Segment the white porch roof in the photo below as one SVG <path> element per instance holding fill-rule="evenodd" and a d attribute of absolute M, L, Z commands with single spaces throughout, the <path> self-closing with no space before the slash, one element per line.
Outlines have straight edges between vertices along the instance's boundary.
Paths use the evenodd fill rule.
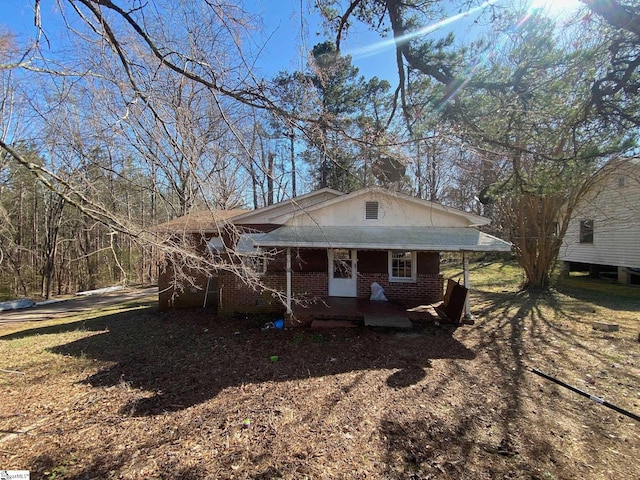
<path fill-rule="evenodd" d="M 252 234 L 252 240 L 255 246 L 264 247 L 332 248 L 345 248 L 365 250 L 402 250 L 454 252 L 458 251 L 477 252 L 511 252 L 511 244 L 493 236 L 484 233 L 470 227 L 395 227 L 355 226 L 351 227 L 337 226 L 283 226 L 266 234 Z"/>

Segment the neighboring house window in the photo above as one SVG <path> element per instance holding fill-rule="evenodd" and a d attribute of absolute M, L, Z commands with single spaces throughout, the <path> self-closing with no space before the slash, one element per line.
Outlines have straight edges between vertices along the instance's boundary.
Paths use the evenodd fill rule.
<path fill-rule="evenodd" d="M 625 187 L 626 183 L 625 178 L 625 176 L 619 176 L 617 181 L 618 185 L 618 187 Z"/>
<path fill-rule="evenodd" d="M 366 201 L 365 204 L 365 220 L 378 220 L 379 216 L 379 203 L 376 201 Z"/>
<path fill-rule="evenodd" d="M 594 225 L 593 220 L 584 220 L 580 222 L 580 243 L 589 244 L 593 244 L 594 230 Z"/>
<path fill-rule="evenodd" d="M 407 251 L 391 251 L 389 254 L 389 277 L 390 281 L 396 281 L 411 282 L 416 280 L 416 259 L 415 252 Z"/>
<path fill-rule="evenodd" d="M 257 254 L 255 255 L 246 255 L 242 257 L 242 262 L 245 268 L 250 272 L 257 275 L 262 275 L 266 273 L 267 267 L 267 261 L 266 257 L 262 255 Z"/>

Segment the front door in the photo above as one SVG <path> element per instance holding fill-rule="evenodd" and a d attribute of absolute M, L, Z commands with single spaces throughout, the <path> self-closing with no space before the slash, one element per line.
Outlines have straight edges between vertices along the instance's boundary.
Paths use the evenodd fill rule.
<path fill-rule="evenodd" d="M 328 257 L 329 261 L 329 296 L 346 297 L 357 297 L 357 251 L 348 249 L 330 249 Z"/>

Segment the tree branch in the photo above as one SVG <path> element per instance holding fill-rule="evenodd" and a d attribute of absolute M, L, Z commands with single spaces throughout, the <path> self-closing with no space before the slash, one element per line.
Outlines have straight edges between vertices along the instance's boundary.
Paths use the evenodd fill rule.
<path fill-rule="evenodd" d="M 614 0 L 609 0 L 605 1 L 599 0 L 581 0 L 589 9 L 601 17 L 609 24 L 617 28 L 634 34 L 640 38 L 640 9 L 637 5 L 634 7 L 623 5 L 618 1 Z"/>

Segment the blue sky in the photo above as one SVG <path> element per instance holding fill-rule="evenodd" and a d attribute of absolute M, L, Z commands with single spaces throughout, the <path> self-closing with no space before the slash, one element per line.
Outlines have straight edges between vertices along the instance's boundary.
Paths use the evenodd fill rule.
<path fill-rule="evenodd" d="M 254 2 L 255 11 L 261 13 L 266 27 L 266 35 L 274 34 L 266 43 L 267 59 L 278 58 L 282 63 L 282 69 L 299 69 L 301 64 L 301 49 L 308 51 L 317 43 L 327 40 L 334 40 L 336 36 L 324 37 L 320 15 L 309 7 L 307 0 L 303 0 L 301 8 L 301 0 L 283 0 L 271 1 L 265 0 Z M 353 64 L 359 68 L 361 74 L 368 78 L 377 76 L 393 82 L 397 79 L 397 71 L 393 41 L 391 37 L 384 39 L 364 25 L 354 24 L 347 37 L 343 39 L 341 47 L 343 54 L 352 55 Z M 478 30 L 473 28 L 473 19 L 461 17 L 440 29 L 435 29 L 429 34 L 436 36 L 453 30 L 457 37 L 468 39 L 470 33 L 475 36 Z M 302 26 L 300 20 L 301 9 L 304 16 Z M 284 44 L 288 47 L 284 52 L 282 48 Z M 273 8 L 276 3 L 280 8 Z M 451 14 L 456 17 L 457 11 Z M 301 45 L 301 37 L 305 43 Z M 284 55 L 286 50 L 288 57 Z"/>
<path fill-rule="evenodd" d="M 265 27 L 264 36 L 255 39 L 257 45 L 264 45 L 261 67 L 270 74 L 274 74 L 281 70 L 291 70 L 300 69 L 306 56 L 302 53 L 311 49 L 313 45 L 326 39 L 322 31 L 319 14 L 308 6 L 308 0 L 303 0 L 302 6 L 300 0 L 257 0 L 253 2 L 246 2 L 247 8 L 262 17 Z M 0 0 L 0 28 L 11 30 L 24 40 L 35 35 L 34 23 L 33 0 Z M 65 27 L 54 0 L 41 0 L 41 17 L 44 28 L 53 44 L 56 36 L 64 32 Z M 361 46 L 365 42 L 374 41 L 377 37 L 372 33 L 362 28 L 346 42 L 347 47 Z M 361 62 L 362 74 L 369 76 L 385 69 L 377 58 L 376 60 Z M 393 62 L 393 52 L 388 48 L 386 57 Z M 301 24 L 301 12 L 304 18 Z M 70 17 L 76 14 L 70 13 Z"/>
<path fill-rule="evenodd" d="M 310 5 L 309 0 L 256 0 L 245 2 L 246 8 L 262 17 L 265 28 L 263 36 L 255 39 L 256 46 L 264 46 L 258 66 L 259 74 L 269 77 L 282 70 L 298 70 L 305 64 L 306 54 L 316 43 L 326 40 L 320 22 L 320 16 Z M 354 65 L 360 69 L 360 73 L 368 78 L 375 76 L 387 79 L 393 84 L 397 83 L 394 46 L 391 40 L 385 41 L 362 25 L 355 25 L 342 45 L 342 52 L 352 56 Z M 22 37 L 31 37 L 36 33 L 33 24 L 33 0 L 1 0 L 0 9 L 0 28 L 12 30 Z M 451 22 L 443 25 L 438 29 L 426 29 L 424 35 L 437 36 L 453 30 L 459 42 L 467 42 L 478 35 L 479 27 L 473 23 L 478 14 L 467 16 L 457 10 L 450 13 Z M 42 22 L 53 45 L 57 36 L 67 32 L 54 0 L 41 0 Z M 534 6 L 546 6 L 552 10 L 577 4 L 578 0 L 533 0 Z M 484 3 L 503 4 L 509 0 L 490 0 Z"/>
<path fill-rule="evenodd" d="M 299 70 L 306 60 L 306 54 L 316 43 L 326 40 L 320 22 L 320 15 L 309 6 L 309 2 L 305 0 L 257 0 L 253 2 L 247 2 L 248 8 L 262 17 L 265 27 L 264 37 L 255 40 L 257 45 L 264 45 L 262 60 L 257 66 L 268 77 L 282 70 Z M 395 83 L 397 77 L 393 45 L 389 42 L 385 42 L 375 33 L 371 32 L 364 26 L 356 25 L 344 41 L 342 47 L 343 52 L 352 55 L 354 65 L 360 69 L 360 73 L 366 77 L 379 76 Z M 9 29 L 24 39 L 35 36 L 33 0 L 2 0 L 0 8 L 0 24 L 3 29 Z M 54 0 L 42 0 L 41 5 L 42 23 L 53 45 L 57 36 L 63 34 L 66 30 Z M 459 27 L 463 25 L 464 19 L 449 27 Z M 370 52 L 372 45 L 378 45 L 374 53 Z M 458 28 L 457 33 L 465 34 L 462 28 Z"/>
<path fill-rule="evenodd" d="M 302 48 L 308 51 L 317 43 L 326 40 L 335 40 L 334 36 L 328 38 L 323 35 L 320 16 L 316 11 L 310 8 L 308 0 L 256 0 L 253 4 L 252 10 L 261 14 L 266 27 L 266 35 L 273 35 L 267 40 L 264 65 L 280 65 L 275 71 L 300 69 Z M 392 84 L 397 83 L 397 71 L 393 38 L 384 39 L 364 25 L 355 24 L 351 29 L 347 38 L 343 40 L 341 51 L 352 56 L 353 64 L 359 68 L 361 74 L 368 78 L 376 76 L 389 80 Z M 445 20 L 426 26 L 420 36 L 441 37 L 453 31 L 457 44 L 467 44 L 476 39 L 482 33 L 484 20 L 478 23 L 475 22 L 486 7 L 492 5 L 499 7 L 513 3 L 512 0 L 487 0 L 475 8 L 467 11 L 452 9 Z M 581 5 L 579 0 L 530 0 L 531 8 L 542 8 L 547 14 L 560 20 L 568 15 Z M 302 11 L 303 26 L 300 21 Z"/>

